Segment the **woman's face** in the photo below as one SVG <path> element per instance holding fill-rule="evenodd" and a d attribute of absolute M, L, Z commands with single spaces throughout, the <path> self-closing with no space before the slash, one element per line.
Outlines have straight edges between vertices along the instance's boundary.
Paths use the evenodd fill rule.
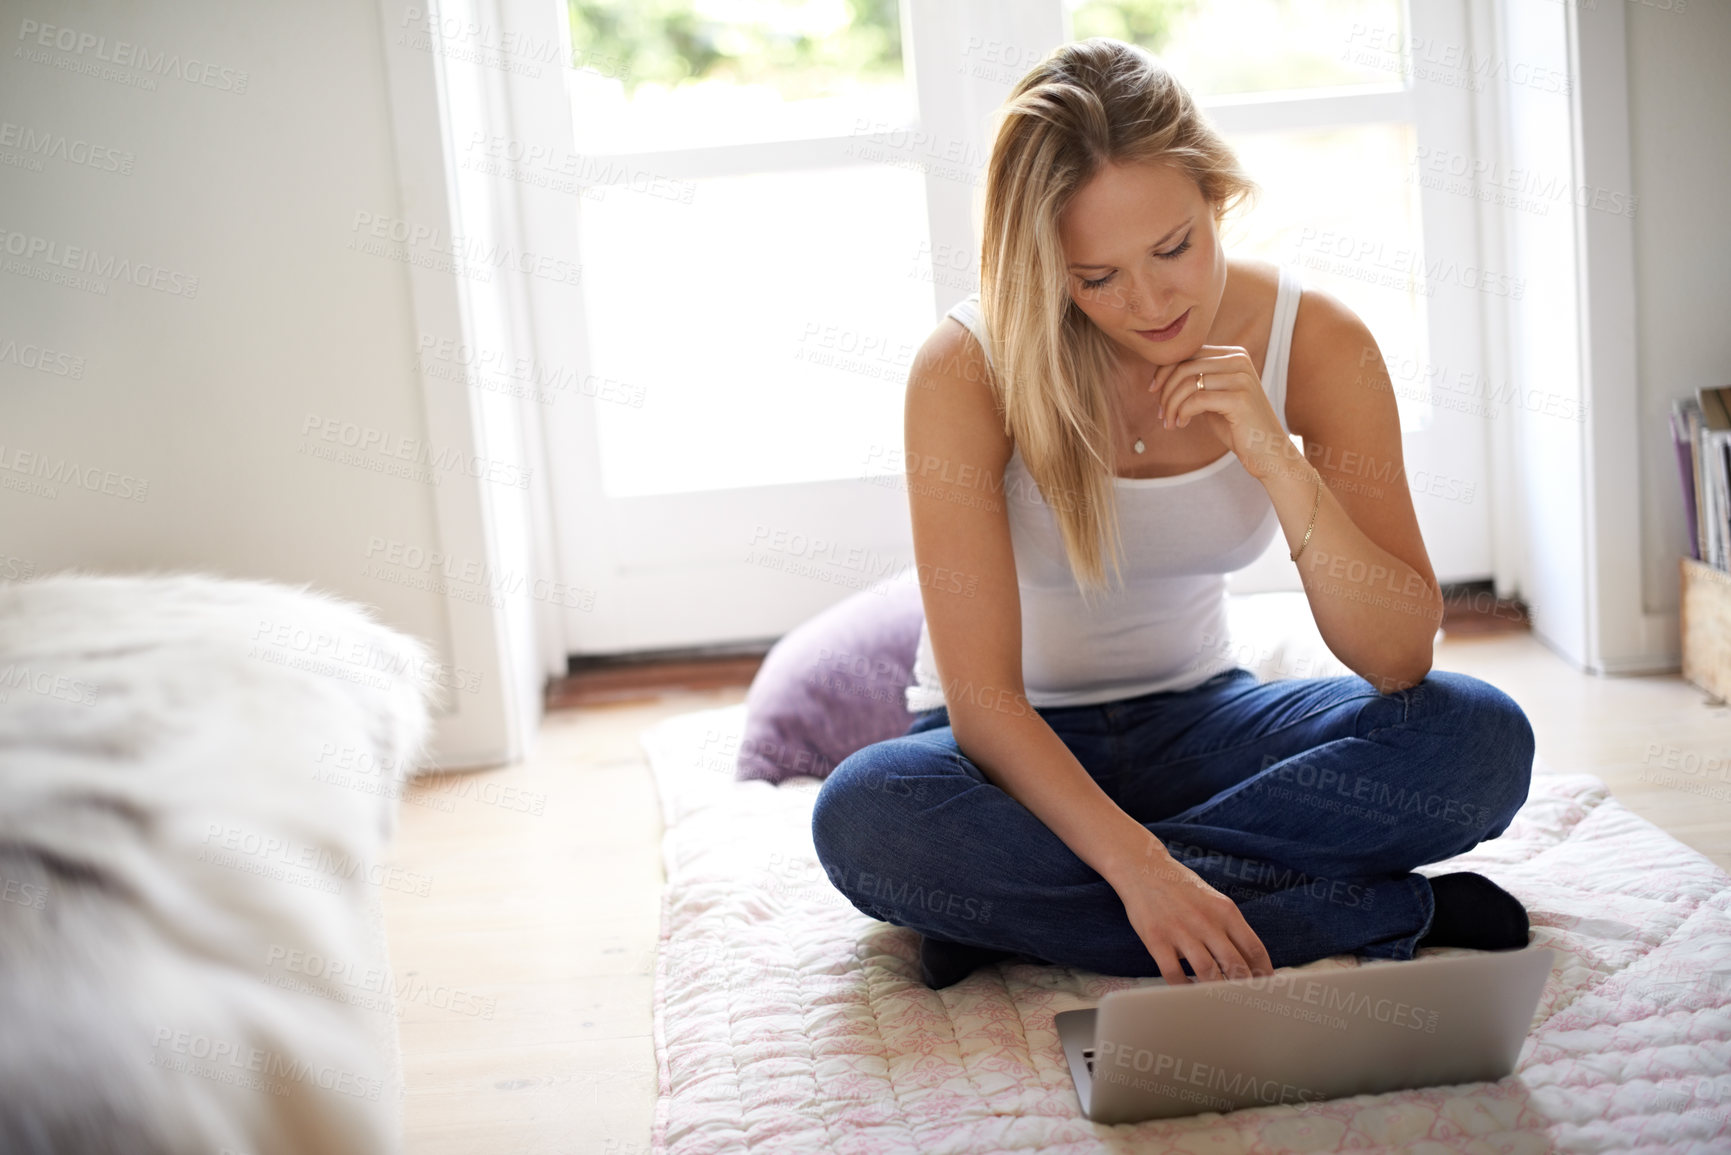
<path fill-rule="evenodd" d="M 1206 342 L 1223 294 L 1227 269 L 1213 211 L 1194 179 L 1175 165 L 1157 161 L 1104 166 L 1076 192 L 1058 221 L 1071 299 L 1121 349 L 1151 366 L 1179 363 L 1195 354 Z"/>

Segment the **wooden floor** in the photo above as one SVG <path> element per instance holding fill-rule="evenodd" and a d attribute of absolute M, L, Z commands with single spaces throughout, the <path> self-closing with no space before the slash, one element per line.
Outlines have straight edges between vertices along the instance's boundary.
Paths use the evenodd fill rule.
<path fill-rule="evenodd" d="M 394 854 L 399 865 L 433 878 L 426 895 L 385 891 L 395 976 L 422 982 L 433 995 L 405 1002 L 400 1017 L 406 1084 L 404 1111 L 408 1155 L 557 1152 L 646 1155 L 656 1092 L 651 1002 L 661 885 L 657 800 L 636 735 L 660 717 L 742 701 L 743 687 L 733 686 L 567 708 L 548 715 L 535 757 L 519 766 L 449 779 L 405 796 Z M 1503 689 L 1519 702 L 1534 724 L 1540 755 L 1557 769 L 1599 773 L 1624 804 L 1731 870 L 1731 709 L 1676 677 L 1601 678 L 1579 673 L 1526 633 L 1455 635 L 1438 646 L 1434 668 L 1469 673 Z"/>

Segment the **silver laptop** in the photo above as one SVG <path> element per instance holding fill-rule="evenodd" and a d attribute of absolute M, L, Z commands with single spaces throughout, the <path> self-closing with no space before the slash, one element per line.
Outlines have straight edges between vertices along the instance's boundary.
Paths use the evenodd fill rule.
<path fill-rule="evenodd" d="M 1170 986 L 1159 984 L 1112 992 L 1094 1009 L 1059 1012 L 1054 1018 L 1083 1112 L 1092 1121 L 1109 1124 L 1266 1105 L 1304 1103 L 1359 1094 L 1502 1079 L 1513 1070 L 1552 965 L 1552 949 L 1530 948 L 1398 961 L 1364 961 L 1359 967 L 1320 971 L 1280 970 L 1270 977 Z"/>

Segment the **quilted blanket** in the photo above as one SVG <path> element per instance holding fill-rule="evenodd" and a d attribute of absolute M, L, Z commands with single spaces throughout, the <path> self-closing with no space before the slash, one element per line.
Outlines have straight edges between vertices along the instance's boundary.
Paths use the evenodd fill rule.
<path fill-rule="evenodd" d="M 671 717 L 643 733 L 663 806 L 666 886 L 654 1004 L 659 1096 L 652 1138 L 656 1153 L 762 1152 L 927 1153 L 1183 1151 L 1224 1155 L 1352 1150 L 1424 1152 L 1728 1152 L 1731 1140 L 1731 875 L 1618 804 L 1597 777 L 1536 766 L 1532 797 L 1503 836 L 1423 873 L 1474 868 L 1498 881 L 1528 905 L 1536 943 L 1559 951 L 1513 1076 L 1501 1081 L 1108 1126 L 1083 1119 L 1052 1023 L 1055 1012 L 1095 1005 L 1108 991 L 1162 980 L 1121 978 L 1034 964 L 994 965 L 943 991 L 928 990 L 917 978 L 916 933 L 862 916 L 832 888 L 812 853 L 808 816 L 820 782 L 800 777 L 779 785 L 732 780 L 744 705 Z M 1355 966 L 1354 956 L 1339 956 L 1300 969 Z"/>

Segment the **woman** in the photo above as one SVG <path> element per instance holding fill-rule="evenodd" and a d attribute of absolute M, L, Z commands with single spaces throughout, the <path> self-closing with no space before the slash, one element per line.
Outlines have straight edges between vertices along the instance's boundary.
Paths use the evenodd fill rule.
<path fill-rule="evenodd" d="M 1334 298 L 1301 289 L 1288 270 L 1225 255 L 1218 226 L 1254 187 L 1181 86 L 1142 49 L 1098 38 L 1059 47 L 1018 84 L 1003 108 L 988 168 L 980 292 L 938 325 L 911 369 L 905 411 L 914 543 L 920 572 L 961 577 L 923 584 L 926 619 L 907 735 L 856 751 L 826 779 L 813 814 L 814 843 L 831 880 L 862 912 L 921 931 L 922 978 L 935 989 L 1007 955 L 1176 982 L 1245 977 L 1339 953 L 1405 960 L 1420 946 L 1525 946 L 1528 917 L 1516 898 L 1468 871 L 1429 879 L 1412 871 L 1500 834 L 1526 797 L 1535 742 L 1526 716 L 1502 691 L 1468 676 L 1429 669 L 1442 603 L 1403 479 L 1398 415 L 1381 356 L 1364 323 Z M 1283 532 L 1324 640 L 1356 676 L 1258 681 L 1226 652 L 1225 574 L 1258 557 Z M 1119 584 L 1103 590 L 1106 553 Z"/>

